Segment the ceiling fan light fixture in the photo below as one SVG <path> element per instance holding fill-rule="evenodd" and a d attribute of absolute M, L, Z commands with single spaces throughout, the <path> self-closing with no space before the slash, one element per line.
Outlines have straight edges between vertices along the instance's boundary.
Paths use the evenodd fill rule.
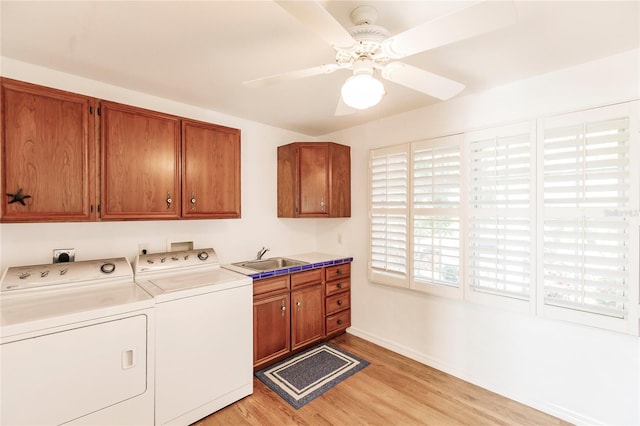
<path fill-rule="evenodd" d="M 380 102 L 385 91 L 382 83 L 370 74 L 366 73 L 357 73 L 346 80 L 342 87 L 341 92 L 343 100 L 350 107 L 362 110 L 374 106 Z"/>

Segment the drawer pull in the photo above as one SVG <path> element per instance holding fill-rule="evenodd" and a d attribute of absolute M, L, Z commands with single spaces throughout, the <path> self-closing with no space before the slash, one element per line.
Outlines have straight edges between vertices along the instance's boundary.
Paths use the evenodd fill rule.
<path fill-rule="evenodd" d="M 342 269 L 337 269 L 336 272 L 337 275 L 342 275 L 343 273 Z"/>
<path fill-rule="evenodd" d="M 343 287 L 342 283 L 338 283 L 337 286 L 337 288 L 341 289 Z"/>
<path fill-rule="evenodd" d="M 338 300 L 337 303 L 338 306 L 342 306 L 343 303 L 342 300 Z"/>
<path fill-rule="evenodd" d="M 344 322 L 340 319 L 338 319 L 337 322 L 338 325 L 342 325 L 343 323 Z"/>

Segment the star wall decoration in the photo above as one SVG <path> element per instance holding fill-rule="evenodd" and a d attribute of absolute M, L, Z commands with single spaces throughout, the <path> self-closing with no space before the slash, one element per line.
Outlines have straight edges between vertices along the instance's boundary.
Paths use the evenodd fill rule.
<path fill-rule="evenodd" d="M 24 201 L 26 199 L 32 197 L 29 195 L 23 194 L 23 189 L 19 188 L 17 192 L 14 194 L 7 193 L 6 195 L 13 198 L 7 203 L 10 204 L 18 202 L 24 206 L 26 205 Z"/>

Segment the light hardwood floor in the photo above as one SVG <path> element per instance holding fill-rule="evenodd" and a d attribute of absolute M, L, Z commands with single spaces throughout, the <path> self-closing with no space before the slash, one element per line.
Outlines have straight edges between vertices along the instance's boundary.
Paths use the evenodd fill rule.
<path fill-rule="evenodd" d="M 330 341 L 338 346 L 370 362 L 369 366 L 347 379 L 298 410 L 294 408 L 254 377 L 254 393 L 196 423 L 197 426 L 230 425 L 460 425 L 568 425 L 570 424 L 526 406 L 414 361 L 347 333 Z"/>

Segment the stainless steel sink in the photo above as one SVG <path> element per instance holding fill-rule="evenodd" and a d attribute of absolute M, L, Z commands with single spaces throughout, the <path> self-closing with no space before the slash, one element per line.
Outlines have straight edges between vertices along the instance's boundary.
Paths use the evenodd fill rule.
<path fill-rule="evenodd" d="M 280 257 L 261 260 L 255 260 L 233 263 L 233 265 L 244 268 L 252 269 L 262 271 L 267 271 L 280 269 L 308 264 L 308 262 L 301 261 Z"/>

